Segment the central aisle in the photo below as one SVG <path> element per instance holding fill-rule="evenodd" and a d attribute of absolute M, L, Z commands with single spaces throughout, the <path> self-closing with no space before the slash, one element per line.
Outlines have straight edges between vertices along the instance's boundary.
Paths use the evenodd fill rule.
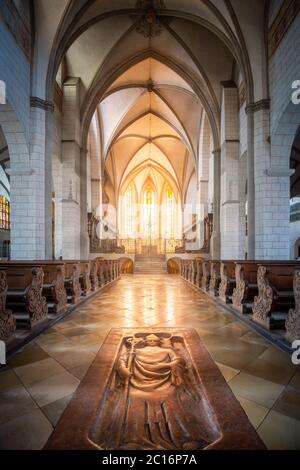
<path fill-rule="evenodd" d="M 300 405 L 299 400 L 300 374 L 292 364 L 288 355 L 275 348 L 239 321 L 230 313 L 204 294 L 196 292 L 177 276 L 167 275 L 148 275 L 137 274 L 124 276 L 121 280 L 80 307 L 12 359 L 5 370 L 0 372 L 0 448 L 41 448 L 45 444 L 58 420 L 111 328 L 126 327 L 158 326 L 195 328 L 248 415 L 250 420 L 268 447 L 292 448 L 300 444 Z"/>

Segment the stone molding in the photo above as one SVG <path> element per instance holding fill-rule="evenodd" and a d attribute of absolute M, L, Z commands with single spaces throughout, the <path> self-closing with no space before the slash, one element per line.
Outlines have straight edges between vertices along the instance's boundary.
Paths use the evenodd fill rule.
<path fill-rule="evenodd" d="M 290 27 L 300 11 L 300 0 L 285 0 L 283 4 L 268 33 L 268 45 L 269 59 L 273 56 L 280 44 L 284 38 Z"/>
<path fill-rule="evenodd" d="M 29 62 L 31 62 L 32 56 L 32 49 L 31 32 L 23 21 L 21 16 L 13 1 L 6 0 L 2 0 L 1 4 L 0 13 L 0 17 L 3 21 L 7 28 L 14 38 L 17 44 L 25 55 Z"/>
<path fill-rule="evenodd" d="M 247 105 L 246 110 L 246 114 L 255 113 L 262 110 L 270 110 L 270 99 L 263 99 L 261 100 L 251 104 Z"/>
<path fill-rule="evenodd" d="M 44 100 L 38 97 L 35 97 L 31 96 L 30 99 L 30 106 L 33 107 L 41 109 L 45 111 L 48 111 L 53 112 L 54 110 L 54 105 L 52 102 Z"/>

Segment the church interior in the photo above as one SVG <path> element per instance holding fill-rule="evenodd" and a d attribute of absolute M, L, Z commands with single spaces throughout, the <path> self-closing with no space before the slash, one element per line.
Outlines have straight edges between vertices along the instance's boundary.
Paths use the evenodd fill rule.
<path fill-rule="evenodd" d="M 300 450 L 300 0 L 18 0 L 0 1 L 0 450 L 149 450 L 153 451 L 248 450 Z"/>

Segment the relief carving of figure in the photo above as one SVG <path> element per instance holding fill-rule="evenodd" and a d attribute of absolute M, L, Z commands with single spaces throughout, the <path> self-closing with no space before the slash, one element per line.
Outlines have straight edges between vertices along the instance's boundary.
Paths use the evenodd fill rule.
<path fill-rule="evenodd" d="M 172 339 L 152 334 L 147 334 L 142 337 L 135 337 L 127 338 L 125 351 L 120 354 L 116 364 L 116 373 L 110 389 L 109 396 L 101 414 L 101 429 L 96 426 L 93 431 L 93 438 L 103 449 L 128 449 L 135 450 L 144 449 L 149 450 L 154 449 L 166 450 L 170 449 L 193 450 L 200 450 L 206 447 L 214 440 L 215 432 L 206 411 L 205 400 L 184 357 L 173 346 Z"/>

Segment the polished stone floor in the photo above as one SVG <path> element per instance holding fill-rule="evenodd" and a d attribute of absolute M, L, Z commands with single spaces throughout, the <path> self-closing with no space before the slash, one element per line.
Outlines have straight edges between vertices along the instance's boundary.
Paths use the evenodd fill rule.
<path fill-rule="evenodd" d="M 196 292 L 177 276 L 165 275 L 147 275 L 124 276 L 114 285 L 87 302 L 12 358 L 6 367 L 0 369 L 0 449 L 39 449 L 43 447 L 100 347 L 110 328 L 119 327 L 166 326 L 174 327 L 178 326 L 195 328 L 259 434 L 269 449 L 300 449 L 300 369 L 293 366 L 290 357 L 273 346 L 204 294 Z"/>

